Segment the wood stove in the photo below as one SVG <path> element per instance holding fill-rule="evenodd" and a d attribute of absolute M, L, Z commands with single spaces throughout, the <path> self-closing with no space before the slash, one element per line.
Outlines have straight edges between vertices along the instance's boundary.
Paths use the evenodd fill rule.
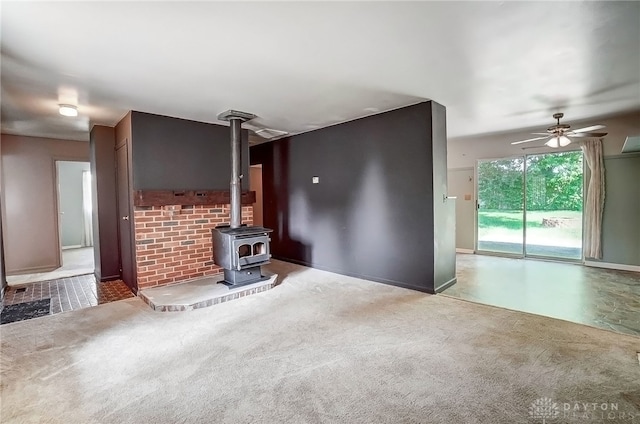
<path fill-rule="evenodd" d="M 269 243 L 270 239 L 268 234 L 273 230 L 262 227 L 250 226 L 235 228 L 228 226 L 220 226 L 212 230 L 213 250 L 213 256 L 215 263 L 224 268 L 224 282 L 233 286 L 248 284 L 262 280 L 260 265 L 269 264 L 270 254 Z"/>
<path fill-rule="evenodd" d="M 231 144 L 230 225 L 217 227 L 212 230 L 213 254 L 213 261 L 224 269 L 224 284 L 235 287 L 257 282 L 267 279 L 261 275 L 261 265 L 268 264 L 270 259 L 269 234 L 273 230 L 262 227 L 241 225 L 241 141 L 241 126 L 242 122 L 255 118 L 255 115 L 239 111 L 229 110 L 218 115 L 218 119 L 230 122 L 231 134 Z"/>

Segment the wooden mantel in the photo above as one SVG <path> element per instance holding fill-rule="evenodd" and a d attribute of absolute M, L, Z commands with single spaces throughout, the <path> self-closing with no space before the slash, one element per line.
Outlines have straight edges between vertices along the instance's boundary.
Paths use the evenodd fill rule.
<path fill-rule="evenodd" d="M 134 205 L 139 206 L 193 205 L 209 205 L 230 204 L 230 192 L 227 190 L 136 190 L 134 193 Z M 250 205 L 256 202 L 256 195 L 255 191 L 248 191 L 242 193 L 241 201 L 243 205 Z"/>

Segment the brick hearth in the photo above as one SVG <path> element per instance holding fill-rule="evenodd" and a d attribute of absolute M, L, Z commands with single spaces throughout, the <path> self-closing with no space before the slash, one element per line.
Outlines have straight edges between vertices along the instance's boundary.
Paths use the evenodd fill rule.
<path fill-rule="evenodd" d="M 136 263 L 138 288 L 140 289 L 182 282 L 195 278 L 215 275 L 222 272 L 222 268 L 215 265 L 212 259 L 212 249 L 211 230 L 217 226 L 229 223 L 229 204 L 224 205 L 177 206 L 173 211 L 166 207 L 136 207 L 134 219 L 136 246 Z M 253 225 L 253 213 L 252 206 L 242 206 L 242 224 Z"/>

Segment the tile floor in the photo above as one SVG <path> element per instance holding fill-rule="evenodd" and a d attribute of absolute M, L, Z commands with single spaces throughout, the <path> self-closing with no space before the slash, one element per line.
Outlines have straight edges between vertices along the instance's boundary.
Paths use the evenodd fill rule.
<path fill-rule="evenodd" d="M 52 314 L 84 308 L 132 297 L 134 296 L 128 287 L 120 280 L 105 282 L 97 282 L 92 274 L 83 275 L 40 282 L 9 286 L 5 294 L 4 305 L 8 305 L 49 298 L 51 299 L 51 310 Z"/>
<path fill-rule="evenodd" d="M 578 264 L 525 259 L 515 259 L 481 255 L 465 254 L 457 254 L 457 283 L 442 294 L 486 304 L 571 321 L 622 333 L 640 336 L 640 273 L 588 267 Z"/>

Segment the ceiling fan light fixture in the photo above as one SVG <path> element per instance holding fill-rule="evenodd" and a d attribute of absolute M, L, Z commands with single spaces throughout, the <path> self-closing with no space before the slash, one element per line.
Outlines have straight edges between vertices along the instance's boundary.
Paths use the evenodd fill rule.
<path fill-rule="evenodd" d="M 59 111 L 60 115 L 70 117 L 74 117 L 78 116 L 77 106 L 73 105 L 65 104 L 60 104 L 59 107 Z"/>
<path fill-rule="evenodd" d="M 564 136 L 555 136 L 548 140 L 545 144 L 549 147 L 553 148 L 564 147 L 570 144 L 572 142 L 571 141 L 568 137 Z"/>
<path fill-rule="evenodd" d="M 548 136 L 544 136 L 546 133 L 531 133 L 535 135 L 542 135 L 545 137 L 538 137 L 512 142 L 511 145 L 516 145 L 544 139 L 551 136 L 545 143 L 545 145 L 552 148 L 556 148 L 568 146 L 572 141 L 567 135 L 574 137 L 594 137 L 592 138 L 604 137 L 608 133 L 595 133 L 591 131 L 594 131 L 603 129 L 607 127 L 603 125 L 595 125 L 573 130 L 570 129 L 570 125 L 560 123 L 560 119 L 564 116 L 562 113 L 557 113 L 552 116 L 557 120 L 557 124 L 552 126 L 547 129 Z"/>
<path fill-rule="evenodd" d="M 551 148 L 558 148 L 559 146 L 559 138 L 557 137 L 551 137 L 545 144 L 545 145 Z"/>

